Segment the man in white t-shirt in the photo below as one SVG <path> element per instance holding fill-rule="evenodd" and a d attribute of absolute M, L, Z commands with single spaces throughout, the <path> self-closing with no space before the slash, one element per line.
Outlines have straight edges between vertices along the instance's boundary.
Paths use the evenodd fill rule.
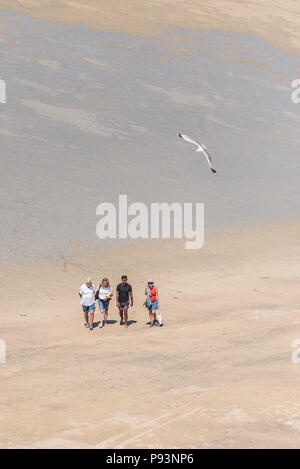
<path fill-rule="evenodd" d="M 84 284 L 80 287 L 79 291 L 79 295 L 81 299 L 81 303 L 84 314 L 85 322 L 85 326 L 91 330 L 93 330 L 93 324 L 95 308 L 95 288 L 90 278 L 88 278 Z"/>

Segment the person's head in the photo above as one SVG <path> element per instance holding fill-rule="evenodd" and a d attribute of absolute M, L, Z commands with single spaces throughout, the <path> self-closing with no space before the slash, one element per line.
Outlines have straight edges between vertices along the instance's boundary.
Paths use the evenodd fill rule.
<path fill-rule="evenodd" d="M 102 279 L 101 286 L 105 288 L 109 288 L 110 286 L 110 284 L 108 278 L 106 278 L 106 277 Z"/>
<path fill-rule="evenodd" d="M 149 281 L 147 282 L 149 287 L 152 288 L 154 287 L 154 282 L 151 278 L 147 280 Z"/>
<path fill-rule="evenodd" d="M 92 280 L 89 276 L 86 280 L 86 285 L 89 289 L 92 285 Z"/>
<path fill-rule="evenodd" d="M 122 275 L 121 278 L 122 283 L 125 284 L 127 283 L 127 276 L 126 275 Z"/>

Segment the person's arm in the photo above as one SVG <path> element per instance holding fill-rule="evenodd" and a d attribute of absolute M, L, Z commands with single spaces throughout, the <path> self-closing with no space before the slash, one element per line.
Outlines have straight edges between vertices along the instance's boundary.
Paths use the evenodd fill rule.
<path fill-rule="evenodd" d="M 111 298 L 112 289 L 110 287 L 110 291 L 109 292 L 104 299 L 104 301 L 106 301 Z"/>
<path fill-rule="evenodd" d="M 111 287 L 108 296 L 107 294 L 107 299 L 112 299 L 113 295 L 113 292 Z"/>
<path fill-rule="evenodd" d="M 145 295 L 147 295 L 147 289 L 145 289 Z"/>
<path fill-rule="evenodd" d="M 81 287 L 78 293 L 80 297 L 81 299 L 82 297 L 82 292 Z"/>
<path fill-rule="evenodd" d="M 116 304 L 118 308 L 120 306 L 119 301 L 119 291 L 117 287 L 116 294 Z"/>
<path fill-rule="evenodd" d="M 156 294 L 157 304 L 159 307 L 159 300 L 158 287 L 156 290 Z"/>
<path fill-rule="evenodd" d="M 133 298 L 132 289 L 129 293 L 130 299 L 130 304 L 132 308 L 133 305 Z"/>

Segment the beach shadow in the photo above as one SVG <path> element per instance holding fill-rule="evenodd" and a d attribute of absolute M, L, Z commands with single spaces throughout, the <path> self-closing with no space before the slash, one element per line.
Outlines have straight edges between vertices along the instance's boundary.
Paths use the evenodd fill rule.
<path fill-rule="evenodd" d="M 105 327 L 109 325 L 112 325 L 118 322 L 117 320 L 107 320 L 106 323 L 107 324 L 102 327 Z M 99 321 L 93 322 L 93 328 L 96 328 L 100 326 L 100 319 Z"/>
<path fill-rule="evenodd" d="M 132 325 L 133 324 L 137 323 L 137 321 L 135 320 L 128 320 L 127 324 L 128 326 L 128 327 Z"/>

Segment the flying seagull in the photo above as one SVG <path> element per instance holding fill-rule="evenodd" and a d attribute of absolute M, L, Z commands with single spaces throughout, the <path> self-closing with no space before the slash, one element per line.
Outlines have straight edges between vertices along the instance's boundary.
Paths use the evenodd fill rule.
<path fill-rule="evenodd" d="M 216 170 L 212 167 L 212 160 L 210 155 L 205 145 L 204 144 L 200 144 L 186 135 L 184 134 L 179 133 L 179 137 L 186 141 L 191 143 L 197 146 L 198 147 L 196 151 L 199 152 L 203 152 L 209 165 L 212 172 L 216 174 Z"/>

